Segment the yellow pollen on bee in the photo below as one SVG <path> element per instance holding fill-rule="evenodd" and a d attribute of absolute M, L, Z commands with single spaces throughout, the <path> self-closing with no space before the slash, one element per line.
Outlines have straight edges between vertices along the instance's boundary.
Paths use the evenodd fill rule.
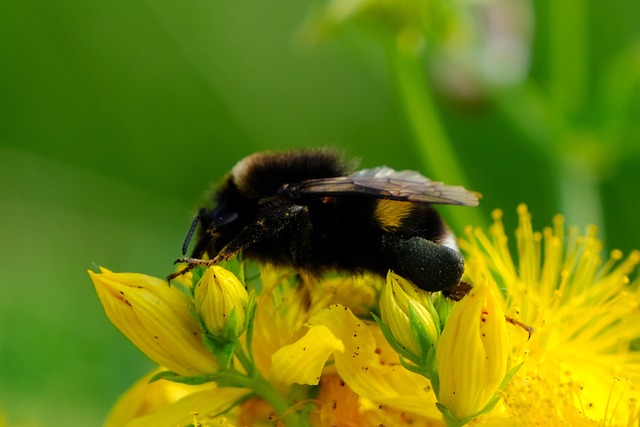
<path fill-rule="evenodd" d="M 402 224 L 404 219 L 411 213 L 412 207 L 412 203 L 383 199 L 378 202 L 375 209 L 374 214 L 375 219 L 384 230 L 389 230 L 399 228 Z"/>

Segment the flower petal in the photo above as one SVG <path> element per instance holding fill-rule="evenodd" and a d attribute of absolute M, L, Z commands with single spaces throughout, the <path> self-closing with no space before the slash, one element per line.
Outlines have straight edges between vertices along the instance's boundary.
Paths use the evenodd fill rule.
<path fill-rule="evenodd" d="M 109 318 L 120 331 L 151 359 L 157 363 L 181 375 L 192 375 L 216 372 L 219 366 L 212 354 L 207 350 L 202 341 L 200 328 L 191 315 L 190 309 L 192 304 L 185 294 L 176 287 L 169 286 L 166 281 L 142 274 L 114 273 L 104 269 L 101 273 L 89 272 L 97 293 Z"/>
<path fill-rule="evenodd" d="M 386 404 L 395 408 L 421 415 L 440 419 L 440 415 L 435 406 L 435 399 L 433 393 L 425 390 L 430 390 L 430 382 L 421 376 L 406 370 L 398 363 L 387 363 L 384 359 L 388 353 L 394 353 L 383 338 L 377 325 L 371 325 L 359 319 L 346 307 L 336 304 L 322 311 L 312 318 L 310 322 L 313 326 L 322 325 L 327 326 L 344 345 L 344 351 L 334 353 L 335 366 L 340 376 L 350 388 L 360 396 L 381 404 Z"/>
<path fill-rule="evenodd" d="M 495 394 L 506 373 L 508 352 L 507 343 L 508 337 L 504 312 L 492 290 L 486 283 L 479 283 L 454 307 L 436 347 L 436 355 L 440 384 L 438 399 L 459 421 L 482 411 Z"/>
<path fill-rule="evenodd" d="M 270 375 L 273 380 L 288 384 L 300 384 L 317 385 L 320 379 L 321 373 L 328 358 L 333 352 L 344 352 L 344 346 L 326 326 L 314 326 L 300 339 L 294 343 L 283 347 L 273 354 Z"/>

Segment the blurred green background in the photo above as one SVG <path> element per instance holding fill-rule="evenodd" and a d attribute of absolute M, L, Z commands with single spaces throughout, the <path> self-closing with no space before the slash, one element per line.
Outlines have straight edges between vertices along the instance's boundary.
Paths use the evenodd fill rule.
<path fill-rule="evenodd" d="M 201 194 L 241 157 L 258 150 L 329 145 L 344 149 L 348 157 L 359 157 L 363 166 L 381 165 L 419 170 L 429 177 L 460 185 L 448 164 L 423 158 L 430 150 L 428 138 L 415 138 L 388 45 L 413 37 L 410 30 L 399 35 L 376 29 L 389 15 L 381 14 L 392 2 L 374 5 L 372 19 L 365 14 L 337 23 L 318 12 L 323 3 L 292 1 L 108 1 L 0 1 L 0 391 L 0 413 L 10 426 L 99 426 L 116 397 L 153 365 L 107 321 L 85 271 L 101 265 L 116 271 L 136 271 L 161 276 L 170 272 Z M 610 250 L 640 248 L 639 202 L 640 166 L 640 5 L 633 2 L 539 1 L 534 4 L 516 0 L 469 3 L 456 22 L 476 29 L 465 37 L 431 35 L 426 39 L 424 80 L 435 103 L 437 124 L 456 153 L 468 187 L 484 194 L 479 212 L 486 223 L 493 208 L 505 209 L 507 228 L 515 228 L 515 208 L 520 201 L 529 204 L 537 229 L 549 224 L 554 213 L 565 212 L 573 224 L 598 223 Z M 467 208 L 452 225 L 460 232 L 462 223 L 479 221 Z M 333 34 L 317 44 L 309 44 L 310 29 Z M 485 47 L 497 35 L 500 62 Z M 358 2 L 341 1 L 347 9 Z"/>

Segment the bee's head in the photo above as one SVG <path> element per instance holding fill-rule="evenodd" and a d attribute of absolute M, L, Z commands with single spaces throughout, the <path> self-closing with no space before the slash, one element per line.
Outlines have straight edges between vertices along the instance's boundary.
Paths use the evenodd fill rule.
<path fill-rule="evenodd" d="M 205 209 L 201 209 L 196 217 L 183 246 L 183 254 L 186 253 L 189 241 L 199 222 L 201 227 L 198 235 L 198 239 L 192 253 L 192 257 L 197 258 L 201 258 L 206 253 L 213 257 L 242 230 L 240 218 L 240 213 L 224 204 L 219 204 L 216 208 L 209 210 Z"/>
<path fill-rule="evenodd" d="M 238 235 L 245 225 L 246 219 L 249 212 L 248 202 L 238 190 L 232 176 L 228 176 L 224 184 L 216 193 L 214 197 L 215 208 L 200 208 L 194 218 L 182 247 L 183 256 L 187 253 L 189 244 L 197 229 L 198 240 L 190 256 L 201 259 L 205 253 L 214 257 L 221 249 Z"/>

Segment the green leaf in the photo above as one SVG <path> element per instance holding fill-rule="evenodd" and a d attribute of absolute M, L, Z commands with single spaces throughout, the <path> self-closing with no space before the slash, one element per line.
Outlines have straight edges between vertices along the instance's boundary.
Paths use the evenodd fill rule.
<path fill-rule="evenodd" d="M 252 383 L 252 379 L 245 376 L 232 369 L 228 369 L 217 373 L 189 376 L 182 376 L 170 371 L 164 371 L 157 374 L 149 381 L 152 382 L 162 379 L 174 382 L 192 385 L 199 385 L 211 382 L 215 382 L 221 387 L 232 387 L 251 388 Z"/>
<path fill-rule="evenodd" d="M 202 375 L 196 376 L 182 376 L 175 373 L 171 371 L 164 371 L 155 375 L 151 378 L 149 382 L 154 382 L 162 379 L 174 382 L 192 385 L 198 385 L 214 381 L 211 378 L 213 374 Z"/>

